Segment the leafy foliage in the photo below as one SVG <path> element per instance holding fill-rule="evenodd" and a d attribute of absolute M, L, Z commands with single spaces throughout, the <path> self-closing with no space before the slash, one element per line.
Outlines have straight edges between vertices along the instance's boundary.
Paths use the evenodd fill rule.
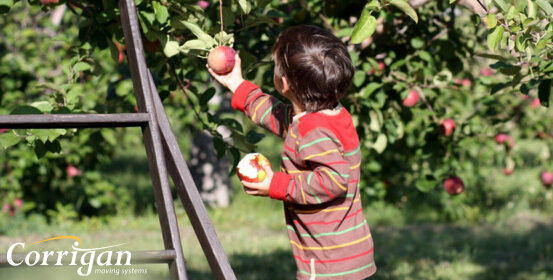
<path fill-rule="evenodd" d="M 136 4 L 148 63 L 166 107 L 177 130 L 205 130 L 214 135 L 214 148 L 219 156 L 227 154 L 237 163 L 241 152 L 251 151 L 263 137 L 248 121 L 237 121 L 237 114 L 218 113 L 220 105 L 211 102 L 219 89 L 209 79 L 204 59 L 212 48 L 221 44 L 233 46 L 241 55 L 245 75 L 269 92 L 274 91 L 269 53 L 277 35 L 291 25 L 316 24 L 329 29 L 346 43 L 356 69 L 352 86 L 344 103 L 354 117 L 362 143 L 363 159 L 361 187 L 368 202 L 384 200 L 402 207 L 441 209 L 444 218 L 455 219 L 477 213 L 492 196 L 482 187 L 486 182 L 481 167 L 496 165 L 512 169 L 523 164 L 550 166 L 550 145 L 547 141 L 538 160 L 530 160 L 517 145 L 494 143 L 495 134 L 507 133 L 518 143 L 525 138 L 549 139 L 553 130 L 548 120 L 552 113 L 533 104 L 536 97 L 544 107 L 549 105 L 553 67 L 551 59 L 552 38 L 551 5 L 546 1 L 494 1 L 485 5 L 487 14 L 480 17 L 456 1 L 429 1 L 416 9 L 404 0 L 338 1 L 309 0 L 288 2 L 257 0 L 223 1 L 223 33 L 220 28 L 218 2 L 200 4 L 193 1 L 151 1 L 137 0 Z M 69 1 L 58 25 L 53 17 L 64 6 L 44 5 L 39 1 L 0 1 L 0 12 L 6 13 L 0 20 L 0 76 L 3 82 L 0 86 L 0 114 L 35 113 L 40 114 L 133 112 L 135 105 L 128 69 L 125 65 L 125 45 L 116 1 Z M 82 215 L 114 213 L 126 196 L 99 175 L 98 167 L 106 163 L 117 146 L 131 143 L 116 129 L 91 129 L 86 130 L 9 130 L 0 135 L 0 143 L 3 147 L 0 186 L 4 204 L 21 197 L 35 202 L 35 210 L 62 209 L 55 203 L 70 204 Z M 452 198 L 439 187 L 449 175 L 459 175 L 465 182 L 466 192 Z M 451 136 L 440 134 L 440 123 L 446 118 L 455 120 L 456 128 Z M 403 106 L 403 100 L 413 90 L 421 99 L 412 107 Z M 77 167 L 81 175 L 69 176 L 65 169 L 70 165 Z M 223 137 L 218 129 L 222 125 L 232 130 L 230 138 Z"/>

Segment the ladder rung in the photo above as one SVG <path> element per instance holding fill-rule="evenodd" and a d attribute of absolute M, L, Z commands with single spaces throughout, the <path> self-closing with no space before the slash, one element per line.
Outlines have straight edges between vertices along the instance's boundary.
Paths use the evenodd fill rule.
<path fill-rule="evenodd" d="M 130 251 L 131 255 L 131 264 L 146 264 L 165 263 L 169 263 L 175 259 L 176 255 L 175 250 L 152 250 L 148 251 Z M 17 267 L 23 266 L 27 266 L 25 260 L 27 254 L 24 253 L 11 254 L 11 259 L 16 263 L 23 262 Z M 8 263 L 6 253 L 0 255 L 0 267 L 14 267 Z M 72 254 L 70 253 L 61 257 L 61 263 L 64 265 L 69 265 L 72 261 Z M 53 266 L 58 260 L 58 256 L 55 250 L 54 254 L 48 257 L 47 264 Z M 111 264 L 115 264 L 120 256 L 114 251 L 111 257 Z M 40 260 L 33 266 L 39 266 L 43 261 L 44 254 L 40 251 Z M 76 264 L 80 266 L 81 256 L 79 253 L 74 260 Z M 120 259 L 121 264 L 126 264 L 127 257 L 124 254 Z M 35 258 L 33 254 L 29 259 L 30 263 L 34 263 Z M 98 258 L 98 255 L 104 251 L 100 250 L 96 251 L 95 258 Z M 105 263 L 107 257 L 102 257 L 101 262 Z"/>
<path fill-rule="evenodd" d="M 63 128 L 87 128 L 110 127 L 122 127 L 145 126 L 150 119 L 149 114 L 147 113 L 119 113 L 117 114 L 69 114 L 15 115 L 4 115 L 0 116 L 0 128 L 14 129 L 18 128 L 20 129 L 29 128 L 40 129 Z"/>

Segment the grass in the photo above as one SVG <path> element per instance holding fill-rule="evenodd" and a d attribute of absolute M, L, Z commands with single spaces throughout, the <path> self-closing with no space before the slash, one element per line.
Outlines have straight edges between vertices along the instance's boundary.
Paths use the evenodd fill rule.
<path fill-rule="evenodd" d="M 553 191 L 545 191 L 537 179 L 540 169 L 529 167 L 518 169 L 514 175 L 507 177 L 501 174 L 500 170 L 489 169 L 489 189 L 494 208 L 479 212 L 469 208 L 473 217 L 482 213 L 479 219 L 474 218 L 453 223 L 434 223 L 420 218 L 424 213 L 411 213 L 407 210 L 383 203 L 375 203 L 365 207 L 365 215 L 371 227 L 375 244 L 375 257 L 378 271 L 373 279 L 553 279 Z M 209 209 L 209 214 L 238 279 L 295 279 L 295 266 L 287 238 L 281 203 L 267 199 L 247 196 L 237 188 L 231 207 L 220 209 Z M 142 211 L 143 215 L 137 215 L 128 210 L 117 216 L 106 218 L 91 218 L 80 221 L 65 221 L 49 225 L 37 215 L 18 222 L 8 236 L 0 236 L 0 251 L 5 252 L 13 242 L 25 242 L 29 244 L 52 236 L 73 235 L 80 237 L 84 248 L 91 248 L 126 243 L 119 250 L 142 250 L 163 249 L 163 245 L 158 218 L 152 211 Z M 108 175 L 118 185 L 135 186 L 133 197 L 140 197 L 139 205 L 147 205 L 152 196 L 144 159 L 123 155 Z M 176 201 L 181 236 L 189 279 L 214 279 L 208 264 L 180 202 Z M 39 275 L 41 279 L 77 279 L 75 267 L 51 267 L 44 267 L 0 269 L 0 279 L 31 279 Z M 167 265 L 134 265 L 148 270 L 147 275 L 105 275 L 93 274 L 85 279 L 169 279 Z M 29 246 L 28 250 L 69 250 L 68 240 L 57 240 Z M 131 161 L 130 167 L 120 167 Z M 466 191 L 472 191 L 468 185 Z"/>

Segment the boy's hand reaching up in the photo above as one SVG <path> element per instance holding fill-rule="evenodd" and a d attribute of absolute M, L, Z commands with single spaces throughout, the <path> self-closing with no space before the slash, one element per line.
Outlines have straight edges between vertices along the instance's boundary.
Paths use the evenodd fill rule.
<path fill-rule="evenodd" d="M 215 73 L 206 63 L 206 66 L 209 72 L 219 83 L 228 88 L 234 93 L 238 87 L 244 80 L 242 75 L 241 64 L 241 59 L 237 53 L 235 56 L 235 64 L 231 72 L 226 74 L 222 75 Z"/>
<path fill-rule="evenodd" d="M 263 165 L 262 167 L 265 171 L 266 172 L 266 176 L 264 180 L 262 182 L 256 183 L 249 182 L 245 181 L 241 181 L 241 182 L 244 186 L 244 188 L 245 192 L 249 195 L 260 196 L 268 196 L 269 194 L 269 190 L 272 178 L 273 178 L 273 172 L 270 165 Z"/>

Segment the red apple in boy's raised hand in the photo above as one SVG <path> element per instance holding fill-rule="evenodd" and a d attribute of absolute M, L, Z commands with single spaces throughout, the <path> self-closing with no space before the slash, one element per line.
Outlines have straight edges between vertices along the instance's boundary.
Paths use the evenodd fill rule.
<path fill-rule="evenodd" d="M 258 153 L 248 153 L 238 164 L 237 169 L 237 173 L 240 179 L 244 181 L 256 183 L 261 182 L 266 178 L 266 173 L 263 167 L 271 168 L 270 163 L 266 157 Z"/>
<path fill-rule="evenodd" d="M 456 127 L 455 121 L 451 119 L 444 119 L 439 127 L 439 129 L 440 133 L 445 136 L 448 137 L 452 135 Z"/>
<path fill-rule="evenodd" d="M 457 195 L 463 192 L 464 190 L 464 184 L 462 180 L 459 177 L 455 176 L 449 176 L 444 182 L 444 189 L 451 195 Z"/>
<path fill-rule="evenodd" d="M 219 46 L 214 49 L 209 53 L 208 58 L 208 64 L 211 69 L 216 73 L 220 75 L 226 74 L 232 71 L 234 67 L 235 63 L 235 58 L 236 52 L 231 48 L 227 46 Z"/>
<path fill-rule="evenodd" d="M 412 107 L 416 105 L 419 102 L 420 98 L 420 97 L 417 91 L 415 90 L 410 90 L 408 95 L 403 101 L 403 105 L 406 107 Z"/>
<path fill-rule="evenodd" d="M 550 188 L 553 183 L 553 173 L 551 173 L 547 171 L 543 171 L 541 174 L 541 180 L 543 184 L 545 187 Z"/>

